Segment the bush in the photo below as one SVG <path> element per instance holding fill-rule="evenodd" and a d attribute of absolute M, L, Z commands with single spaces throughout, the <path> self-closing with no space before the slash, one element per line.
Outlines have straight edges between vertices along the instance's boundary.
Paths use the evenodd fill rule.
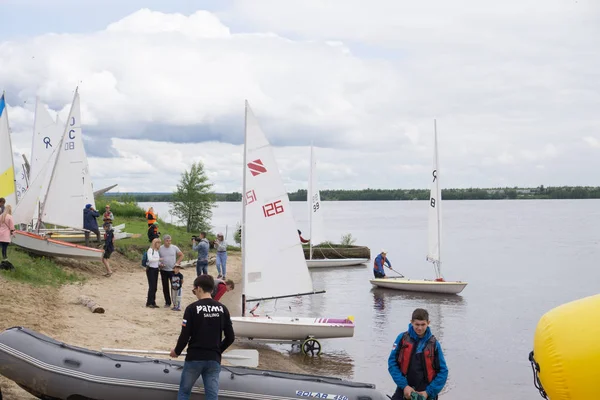
<path fill-rule="evenodd" d="M 356 241 L 356 239 L 352 237 L 353 236 L 349 233 L 341 236 L 341 245 L 346 246 L 353 246 Z"/>

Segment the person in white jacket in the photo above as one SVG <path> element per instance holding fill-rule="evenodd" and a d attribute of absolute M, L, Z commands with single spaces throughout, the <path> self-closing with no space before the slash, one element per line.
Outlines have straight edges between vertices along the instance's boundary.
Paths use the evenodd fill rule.
<path fill-rule="evenodd" d="M 146 307 L 151 308 L 158 308 L 155 301 L 156 299 L 156 295 L 159 272 L 159 265 L 162 260 L 159 253 L 159 249 L 161 245 L 161 240 L 158 238 L 154 238 L 150 247 L 147 251 L 147 256 L 148 260 L 146 269 L 146 273 L 148 281 L 148 292 L 147 296 Z"/>

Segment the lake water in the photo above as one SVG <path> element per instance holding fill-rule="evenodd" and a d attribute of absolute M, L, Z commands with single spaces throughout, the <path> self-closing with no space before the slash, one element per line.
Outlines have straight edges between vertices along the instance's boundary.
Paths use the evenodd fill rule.
<path fill-rule="evenodd" d="M 449 378 L 442 398 L 450 400 L 471 399 L 541 398 L 533 385 L 533 377 L 528 357 L 533 345 L 533 334 L 539 318 L 548 310 L 563 303 L 600 292 L 599 244 L 600 200 L 511 200 L 505 201 L 446 201 L 443 205 L 443 224 L 442 271 L 447 280 L 462 280 L 470 283 L 459 296 L 442 296 L 407 294 L 391 290 L 373 289 L 368 280 L 372 277 L 371 265 L 357 268 L 311 271 L 316 290 L 325 289 L 326 293 L 277 303 L 277 315 L 340 317 L 354 316 L 357 325 L 354 338 L 323 340 L 323 353 L 320 358 L 312 359 L 293 353 L 289 354 L 295 362 L 309 365 L 314 373 L 337 376 L 373 383 L 384 393 L 392 395 L 395 386 L 387 371 L 387 359 L 396 336 L 407 328 L 412 311 L 418 307 L 426 308 L 430 314 L 432 331 L 441 342 L 449 368 Z M 357 239 L 356 244 L 370 246 L 373 258 L 384 247 L 394 268 L 410 278 L 434 278 L 433 267 L 425 260 L 427 241 L 427 201 L 407 201 L 403 202 L 323 202 L 328 239 L 338 242 L 343 234 L 350 233 Z M 213 217 L 214 230 L 224 231 L 228 224 L 231 243 L 236 223 L 241 220 L 241 203 L 219 203 Z M 291 202 L 298 229 L 308 232 L 306 202 Z M 168 203 L 153 203 L 155 210 L 164 218 L 168 213 Z M 261 315 L 275 306 L 263 303 Z M 283 352 L 290 352 L 289 346 L 273 346 Z M 140 203 L 146 209 L 150 203 Z"/>

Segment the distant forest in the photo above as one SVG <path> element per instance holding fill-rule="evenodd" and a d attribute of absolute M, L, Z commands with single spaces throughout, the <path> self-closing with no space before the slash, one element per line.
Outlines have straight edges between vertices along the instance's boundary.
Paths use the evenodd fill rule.
<path fill-rule="evenodd" d="M 600 187 L 565 186 L 559 187 L 544 187 L 543 185 L 536 188 L 494 188 L 442 189 L 442 196 L 443 200 L 491 200 L 514 199 L 600 199 Z M 365 189 L 361 190 L 320 190 L 321 200 L 328 201 L 379 201 L 402 200 L 428 200 L 430 193 L 430 189 Z M 108 193 L 103 196 L 114 198 L 120 201 L 153 202 L 170 202 L 174 196 L 170 193 L 145 193 L 141 192 L 129 193 Z M 221 202 L 239 202 L 242 198 L 241 193 L 234 192 L 232 193 L 214 193 L 215 200 Z M 307 190 L 299 190 L 289 194 L 289 200 L 294 201 L 306 201 L 307 195 Z"/>

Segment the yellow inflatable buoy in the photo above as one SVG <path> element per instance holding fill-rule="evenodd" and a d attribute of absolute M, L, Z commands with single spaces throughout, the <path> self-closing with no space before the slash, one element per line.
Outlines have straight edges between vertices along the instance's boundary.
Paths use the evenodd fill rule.
<path fill-rule="evenodd" d="M 529 356 L 536 376 L 535 383 L 542 396 L 550 400 L 584 400 L 600 398 L 600 390 L 598 386 L 600 382 L 600 294 L 563 304 L 549 311 L 541 317 L 535 330 L 533 351 Z"/>

